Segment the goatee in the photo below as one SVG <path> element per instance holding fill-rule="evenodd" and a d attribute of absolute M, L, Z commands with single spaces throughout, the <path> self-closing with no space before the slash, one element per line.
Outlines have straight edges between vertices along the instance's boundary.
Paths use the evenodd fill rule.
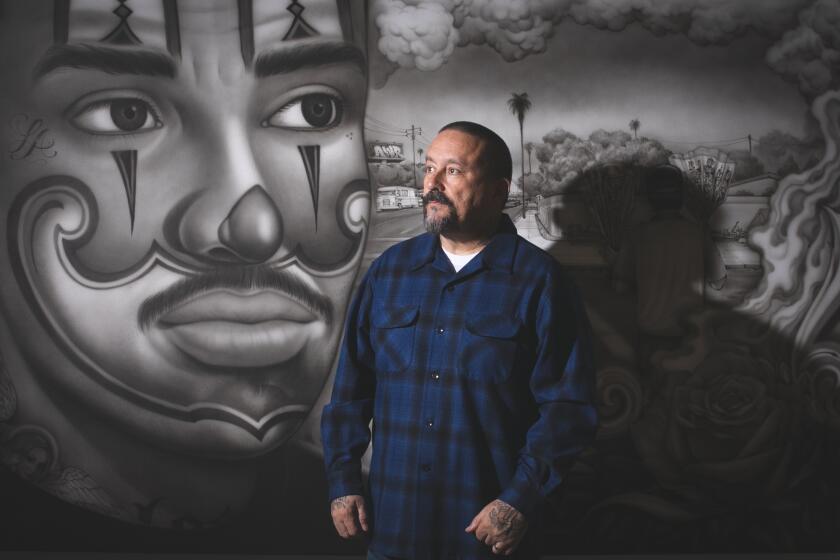
<path fill-rule="evenodd" d="M 453 203 L 438 189 L 433 189 L 421 197 L 423 205 L 423 223 L 427 232 L 438 234 L 451 232 L 456 230 L 458 226 L 457 211 Z M 450 208 L 446 216 L 429 216 L 428 205 L 433 202 L 442 204 Z"/>

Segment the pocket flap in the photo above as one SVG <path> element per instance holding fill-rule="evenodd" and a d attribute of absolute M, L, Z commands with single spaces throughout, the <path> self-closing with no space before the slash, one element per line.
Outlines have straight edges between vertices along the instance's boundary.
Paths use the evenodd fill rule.
<path fill-rule="evenodd" d="M 388 306 L 390 307 L 375 308 L 372 315 L 372 323 L 375 328 L 396 328 L 405 327 L 414 324 L 417 319 L 419 311 L 417 306 Z"/>
<path fill-rule="evenodd" d="M 516 337 L 522 327 L 522 323 L 517 318 L 498 314 L 481 314 L 471 316 L 466 319 L 466 327 L 471 333 L 481 336 L 497 338 L 508 339 Z"/>

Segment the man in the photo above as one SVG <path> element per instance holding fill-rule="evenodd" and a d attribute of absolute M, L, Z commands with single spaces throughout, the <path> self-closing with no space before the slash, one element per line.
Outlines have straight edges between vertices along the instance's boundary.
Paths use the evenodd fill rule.
<path fill-rule="evenodd" d="M 38 2 L 5 2 L 0 6 L 2 162 L 0 166 L 0 461 L 25 479 L 65 501 L 128 522 L 160 527 L 204 527 L 227 521 L 246 510 L 254 494 L 259 462 L 292 437 L 312 408 L 330 374 L 347 300 L 362 257 L 370 192 L 362 133 L 367 85 L 363 4 L 346 0 L 118 0 L 42 0 Z M 271 483 L 279 487 L 295 477 L 276 471 Z M 297 478 L 286 487 L 309 487 Z"/>
<path fill-rule="evenodd" d="M 516 235 L 513 224 L 503 210 L 511 179 L 511 156 L 502 139 L 482 125 L 457 121 L 442 128 L 427 150 L 423 197 L 426 234 L 393 246 L 372 264 L 350 308 L 332 398 L 321 418 L 333 521 L 341 537 L 370 536 L 370 558 L 481 558 L 513 554 L 528 559 L 536 554 L 535 532 L 546 497 L 558 488 L 574 459 L 592 440 L 597 425 L 593 398 L 594 373 L 590 336 L 584 309 L 573 285 L 550 256 Z M 368 492 L 364 492 L 360 459 L 373 435 Z"/>

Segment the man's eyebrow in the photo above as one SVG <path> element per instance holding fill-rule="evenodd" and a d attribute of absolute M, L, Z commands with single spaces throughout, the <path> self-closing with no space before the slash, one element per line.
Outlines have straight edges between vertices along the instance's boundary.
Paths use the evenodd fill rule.
<path fill-rule="evenodd" d="M 464 167 L 465 163 L 461 160 L 454 158 L 448 158 L 439 163 L 443 165 L 455 164 Z M 434 159 L 427 156 L 425 159 L 426 163 L 439 164 Z"/>
<path fill-rule="evenodd" d="M 101 71 L 110 74 L 127 74 L 171 78 L 176 77 L 177 69 L 175 60 L 167 54 L 150 50 L 114 48 L 106 46 L 83 44 L 74 45 L 54 45 L 47 50 L 32 72 L 36 80 L 55 70 L 65 68 L 89 69 Z"/>
<path fill-rule="evenodd" d="M 255 74 L 259 78 L 292 72 L 302 68 L 349 62 L 357 66 L 364 76 L 367 72 L 367 66 L 364 53 L 357 47 L 348 43 L 337 42 L 303 45 L 290 48 L 282 48 L 261 53 L 254 62 Z"/>

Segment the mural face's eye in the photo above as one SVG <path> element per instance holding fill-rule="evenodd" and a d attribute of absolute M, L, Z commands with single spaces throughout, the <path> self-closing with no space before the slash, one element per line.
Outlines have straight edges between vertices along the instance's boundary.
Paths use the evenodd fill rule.
<path fill-rule="evenodd" d="M 333 127 L 340 122 L 342 114 L 342 104 L 341 100 L 331 95 L 323 93 L 314 93 L 301 96 L 285 106 L 270 116 L 266 124 L 273 127 L 292 129 L 324 129 Z"/>
<path fill-rule="evenodd" d="M 162 123 L 157 119 L 155 111 L 149 103 L 141 99 L 133 98 L 118 98 L 96 101 L 88 104 L 70 120 L 78 128 L 94 134 L 130 134 L 161 127 Z"/>

